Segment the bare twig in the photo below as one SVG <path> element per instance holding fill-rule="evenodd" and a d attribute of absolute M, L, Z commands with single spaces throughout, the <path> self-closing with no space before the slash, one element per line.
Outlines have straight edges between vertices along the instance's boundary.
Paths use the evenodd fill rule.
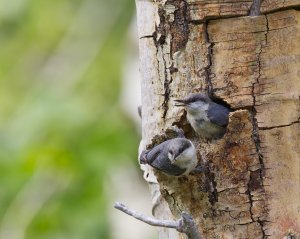
<path fill-rule="evenodd" d="M 171 228 L 177 229 L 178 223 L 174 221 L 168 220 L 159 220 L 152 218 L 146 216 L 138 212 L 132 210 L 126 207 L 124 204 L 118 202 L 116 203 L 115 203 L 114 207 L 119 210 L 133 217 L 150 225 L 155 226 Z"/>
<path fill-rule="evenodd" d="M 155 226 L 170 228 L 174 228 L 175 229 L 179 232 L 184 233 L 187 235 L 188 239 L 201 239 L 201 237 L 199 233 L 192 217 L 192 216 L 187 213 L 183 212 L 181 217 L 178 221 L 166 220 L 158 220 L 154 218 L 148 217 L 138 212 L 132 210 L 127 207 L 123 204 L 118 202 L 116 202 L 114 206 L 117 209 L 133 217 L 150 225 Z"/>

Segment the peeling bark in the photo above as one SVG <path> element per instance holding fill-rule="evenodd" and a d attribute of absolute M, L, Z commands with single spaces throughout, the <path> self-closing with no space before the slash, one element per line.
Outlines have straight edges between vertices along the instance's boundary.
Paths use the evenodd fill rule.
<path fill-rule="evenodd" d="M 167 176 L 145 165 L 145 178 L 149 183 L 153 198 L 153 215 L 160 219 L 178 219 L 183 211 L 187 211 L 193 216 L 203 238 L 300 238 L 300 97 L 300 46 L 300 11 L 292 9 L 300 6 L 299 1 L 288 0 L 240 1 L 168 0 L 154 1 L 137 1 L 142 83 L 142 111 L 143 143 L 141 148 L 149 148 L 172 136 L 168 134 L 172 126 L 176 125 L 184 130 L 186 136 L 197 146 L 199 163 L 206 165 L 210 168 L 205 174 L 195 174 L 179 178 Z M 235 111 L 231 113 L 227 131 L 222 139 L 210 142 L 199 139 L 186 120 L 185 112 L 181 109 L 173 107 L 173 100 L 184 97 L 187 93 L 201 91 L 207 92 L 216 100 L 227 104 Z M 183 238 L 178 234 L 165 229 L 159 233 L 161 238 Z"/>

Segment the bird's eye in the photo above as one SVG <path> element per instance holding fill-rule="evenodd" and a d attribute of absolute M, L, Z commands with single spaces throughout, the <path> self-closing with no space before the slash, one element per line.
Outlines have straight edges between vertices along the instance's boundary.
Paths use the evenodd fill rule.
<path fill-rule="evenodd" d="M 174 153 L 171 149 L 168 153 L 168 158 L 171 160 L 175 159 L 174 158 Z"/>

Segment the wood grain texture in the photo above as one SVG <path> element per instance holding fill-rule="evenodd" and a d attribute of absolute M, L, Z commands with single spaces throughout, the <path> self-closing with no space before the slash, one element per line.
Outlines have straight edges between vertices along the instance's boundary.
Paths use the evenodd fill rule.
<path fill-rule="evenodd" d="M 189 3 L 190 16 L 190 20 L 193 21 L 203 21 L 210 18 L 217 18 L 237 16 L 243 16 L 248 15 L 248 13 L 252 4 L 252 0 L 244 1 L 246 0 L 237 0 L 231 1 L 233 0 L 223 1 L 219 0 L 213 1 L 206 0 L 204 1 L 191 0 L 187 2 Z"/>
<path fill-rule="evenodd" d="M 295 10 L 283 10 L 300 3 L 295 1 L 263 1 L 261 11 L 271 13 L 254 17 L 245 16 L 253 1 L 188 1 L 171 0 L 154 2 L 148 1 L 137 1 L 142 83 L 142 120 L 143 134 L 142 149 L 148 148 L 174 136 L 171 129 L 174 124 L 183 129 L 186 136 L 197 146 L 199 163 L 209 165 L 209 172 L 202 174 L 193 174 L 186 177 L 169 177 L 146 166 L 145 179 L 149 182 L 154 205 L 153 210 L 154 215 L 163 219 L 179 218 L 182 211 L 190 212 L 196 221 L 203 238 L 285 238 L 289 235 L 300 235 L 300 163 L 300 128 L 299 124 L 300 112 L 300 12 Z M 182 98 L 190 92 L 210 92 L 217 98 L 227 102 L 234 111 L 230 116 L 227 132 L 222 139 L 210 142 L 199 139 L 187 122 L 184 110 L 174 107 L 174 99 Z M 160 230 L 160 238 L 184 238 L 179 233 L 165 230 Z M 218 18 L 213 20 L 207 20 L 211 17 Z"/>
<path fill-rule="evenodd" d="M 268 23 L 268 31 L 266 35 L 266 44 L 260 56 L 260 61 L 261 73 L 255 86 L 254 93 L 257 112 L 256 116 L 259 130 L 259 134 L 261 141 L 261 151 L 264 158 L 264 163 L 266 170 L 266 178 L 264 182 L 267 196 L 269 196 L 269 220 L 272 221 L 267 228 L 273 238 L 281 238 L 289 231 L 293 232 L 297 239 L 300 235 L 300 189 L 299 185 L 300 181 L 300 126 L 299 122 L 300 118 L 300 49 L 299 45 L 300 39 L 300 12 L 291 10 L 267 15 Z"/>
<path fill-rule="evenodd" d="M 190 20 L 199 22 L 204 21 L 208 19 L 236 17 L 241 16 L 245 16 L 249 15 L 249 12 L 253 2 L 252 0 L 187 0 L 189 7 L 189 12 Z M 260 7 L 260 12 L 266 14 L 272 12 L 294 7 L 300 7 L 300 2 L 297 0 L 262 0 Z"/>
<path fill-rule="evenodd" d="M 300 5 L 299 1 L 297 0 L 264 0 L 263 2 L 262 0 L 261 8 L 260 8 L 262 13 L 268 13 L 272 11 L 282 10 L 283 9 L 287 8 L 296 7 Z"/>
<path fill-rule="evenodd" d="M 264 180 L 265 189 L 268 196 L 268 205 L 269 211 L 268 216 L 268 220 L 272 222 L 266 228 L 266 233 L 271 235 L 271 238 L 281 238 L 291 232 L 299 239 L 300 225 L 300 220 L 299 216 L 300 212 L 300 165 L 299 161 L 300 157 L 300 150 L 299 146 L 300 138 L 300 123 L 296 123 L 286 127 L 276 128 L 261 131 L 260 133 L 262 152 L 264 156 L 264 164 L 266 168 L 266 176 Z"/>

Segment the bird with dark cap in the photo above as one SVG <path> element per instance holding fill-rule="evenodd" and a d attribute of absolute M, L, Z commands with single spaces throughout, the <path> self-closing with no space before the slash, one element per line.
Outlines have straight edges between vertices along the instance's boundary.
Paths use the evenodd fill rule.
<path fill-rule="evenodd" d="M 167 140 L 149 150 L 146 150 L 142 152 L 139 158 L 141 164 L 147 164 L 169 175 L 176 176 L 188 175 L 191 172 L 196 169 L 198 162 L 196 154 L 196 150 L 195 147 L 191 141 L 185 138 L 175 138 L 173 139 Z"/>
<path fill-rule="evenodd" d="M 200 137 L 207 139 L 217 139 L 221 137 L 225 134 L 228 123 L 229 117 L 230 109 L 220 104 L 216 103 L 210 98 L 206 94 L 198 93 L 192 93 L 183 99 L 178 99 L 174 101 L 176 102 L 175 106 L 180 106 L 184 107 L 187 113 L 187 119 L 193 128 Z"/>

